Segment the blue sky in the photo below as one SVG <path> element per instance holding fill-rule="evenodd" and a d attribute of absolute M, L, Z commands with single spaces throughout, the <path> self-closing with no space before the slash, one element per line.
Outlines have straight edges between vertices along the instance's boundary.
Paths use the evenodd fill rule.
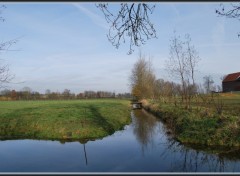
<path fill-rule="evenodd" d="M 210 3 L 198 2 L 194 3 L 182 2 L 173 2 L 157 3 L 153 15 L 150 16 L 156 30 L 158 38 L 149 40 L 146 44 L 136 49 L 133 54 L 127 55 L 129 44 L 122 44 L 118 50 L 110 44 L 106 36 L 109 26 L 100 10 L 96 8 L 95 3 L 80 2 L 78 3 L 56 2 L 48 3 L 33 3 L 27 2 L 13 3 L 4 3 L 7 7 L 2 14 L 6 21 L 0 23 L 0 41 L 5 41 L 20 37 L 19 42 L 10 48 L 18 51 L 7 51 L 0 54 L 1 63 L 9 64 L 11 71 L 15 76 L 14 82 L 20 84 L 9 84 L 9 89 L 21 90 L 23 87 L 28 86 L 33 90 L 43 93 L 48 89 L 61 92 L 66 88 L 76 93 L 82 92 L 85 90 L 96 90 L 114 91 L 117 93 L 129 92 L 129 76 L 134 63 L 137 61 L 139 49 L 148 56 L 151 56 L 155 72 L 157 78 L 161 78 L 171 80 L 165 69 L 165 62 L 169 57 L 169 49 L 170 39 L 173 35 L 173 31 L 176 30 L 178 35 L 184 36 L 187 33 L 191 35 L 192 41 L 199 53 L 201 60 L 199 63 L 197 75 L 198 82 L 202 82 L 202 77 L 206 75 L 211 75 L 217 85 L 221 83 L 220 77 L 226 74 L 240 71 L 239 56 L 240 39 L 237 35 L 240 29 L 240 24 L 238 20 L 234 19 L 227 19 L 223 17 L 218 17 L 214 10 L 220 6 L 218 2 Z M 119 3 L 110 3 L 112 10 L 117 11 Z"/>

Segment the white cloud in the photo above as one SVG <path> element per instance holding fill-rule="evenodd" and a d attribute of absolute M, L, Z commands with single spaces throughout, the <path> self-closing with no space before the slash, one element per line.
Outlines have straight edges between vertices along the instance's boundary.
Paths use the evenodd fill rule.
<path fill-rule="evenodd" d="M 73 3 L 72 5 L 77 8 L 82 12 L 88 16 L 95 24 L 103 28 L 104 29 L 108 30 L 110 28 L 107 26 L 107 22 L 101 17 L 95 13 L 91 11 L 82 5 L 77 3 Z"/>

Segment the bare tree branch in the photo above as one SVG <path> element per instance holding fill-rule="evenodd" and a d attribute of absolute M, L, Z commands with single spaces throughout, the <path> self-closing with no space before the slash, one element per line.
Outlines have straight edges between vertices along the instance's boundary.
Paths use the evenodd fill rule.
<path fill-rule="evenodd" d="M 15 76 L 11 74 L 9 70 L 9 66 L 7 65 L 0 65 L 0 89 L 3 88 L 7 88 L 4 86 L 6 83 L 10 83 L 10 82 L 14 77 Z"/>
<path fill-rule="evenodd" d="M 221 3 L 219 9 L 215 9 L 217 10 L 215 12 L 220 16 L 224 16 L 228 18 L 235 18 L 239 20 L 240 20 L 240 3 L 236 4 L 232 4 L 231 2 L 231 8 L 227 10 L 225 10 L 225 6 L 222 4 Z M 238 37 L 240 37 L 240 33 L 238 33 Z"/>
<path fill-rule="evenodd" d="M 6 87 L 5 84 L 10 83 L 10 82 L 14 77 L 15 76 L 11 74 L 9 70 L 9 65 L 5 65 L 0 63 L 0 89 Z M 18 41 L 18 39 L 14 39 L 6 42 L 1 42 L 0 45 L 0 52 L 5 51 L 9 51 L 9 47 L 10 47 Z M 1 6 L 0 7 L 0 15 L 1 15 L 2 15 L 2 9 L 6 8 L 7 7 L 3 5 Z M 0 20 L 0 21 L 4 22 L 6 20 L 1 16 L 0 16 Z"/>
<path fill-rule="evenodd" d="M 1 8 L 0 13 L 0 21 L 4 22 L 5 20 L 2 16 L 2 12 L 4 8 L 5 10 L 6 6 L 4 5 L 0 5 L 0 10 Z"/>
<path fill-rule="evenodd" d="M 152 14 L 155 7 L 155 5 L 151 6 L 148 5 L 144 3 L 140 3 L 136 4 L 134 3 L 130 4 L 126 3 L 121 3 L 121 7 L 117 14 L 115 15 L 109 11 L 108 3 L 104 4 L 105 3 L 96 5 L 103 13 L 107 22 L 111 24 L 110 29 L 109 27 L 109 32 L 107 35 L 108 39 L 111 43 L 111 44 L 117 48 L 119 48 L 121 42 L 125 43 L 125 37 L 129 38 L 130 42 L 129 47 L 130 45 L 130 48 L 128 54 L 131 54 L 134 50 L 133 51 L 133 46 L 140 46 L 141 44 L 145 44 L 146 40 L 148 40 L 152 38 L 157 38 L 155 29 L 154 28 L 149 18 L 149 13 Z"/>

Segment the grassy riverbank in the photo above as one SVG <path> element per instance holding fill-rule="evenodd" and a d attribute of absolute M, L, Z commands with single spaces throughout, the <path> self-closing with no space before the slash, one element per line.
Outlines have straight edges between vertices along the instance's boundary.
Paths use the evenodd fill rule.
<path fill-rule="evenodd" d="M 187 143 L 208 145 L 235 146 L 240 146 L 240 95 L 236 94 L 231 96 L 225 96 L 228 94 L 223 94 L 219 96 L 224 105 L 222 109 L 222 113 L 220 115 L 214 107 L 203 103 L 192 106 L 191 110 L 187 110 L 180 106 L 175 106 L 171 103 L 167 103 L 153 102 L 145 100 L 143 102 L 143 106 L 148 110 L 161 118 L 166 124 L 169 128 L 176 139 L 183 143 Z"/>
<path fill-rule="evenodd" d="M 2 139 L 19 138 L 49 139 L 90 139 L 101 138 L 111 134 L 118 130 L 122 129 L 125 125 L 130 123 L 130 104 L 128 100 L 106 99 L 97 99 L 95 100 L 73 100 L 51 101 L 4 101 L 0 102 L 0 136 Z"/>

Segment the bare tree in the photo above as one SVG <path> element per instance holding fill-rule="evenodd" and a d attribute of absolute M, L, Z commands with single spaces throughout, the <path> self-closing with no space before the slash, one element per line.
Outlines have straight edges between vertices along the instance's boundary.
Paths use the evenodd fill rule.
<path fill-rule="evenodd" d="M 231 3 L 231 7 L 230 8 L 226 10 L 224 5 L 222 4 L 221 3 L 219 9 L 215 9 L 217 10 L 215 12 L 220 16 L 224 16 L 228 18 L 234 18 L 240 20 L 240 3 L 235 4 Z M 238 38 L 240 35 L 240 33 L 238 33 Z"/>
<path fill-rule="evenodd" d="M 185 42 L 187 46 L 185 47 L 187 47 L 186 54 L 187 55 L 186 58 L 188 63 L 187 64 L 190 74 L 190 76 L 192 80 L 192 85 L 195 86 L 195 77 L 196 67 L 198 63 L 200 60 L 200 58 L 197 51 L 194 46 L 195 45 L 191 45 L 191 38 L 189 34 L 187 34 L 185 38 L 186 38 L 186 42 Z"/>
<path fill-rule="evenodd" d="M 69 99 L 70 98 L 70 94 L 71 94 L 69 89 L 64 89 L 64 90 L 62 94 L 64 99 Z"/>
<path fill-rule="evenodd" d="M 213 84 L 214 82 L 211 76 L 209 75 L 207 76 L 205 76 L 203 77 L 204 81 L 204 85 L 206 92 L 206 93 L 210 93 L 213 89 Z"/>
<path fill-rule="evenodd" d="M 2 14 L 3 10 L 7 7 L 4 5 L 0 5 L 0 21 L 4 22 L 5 20 L 2 16 Z"/>
<path fill-rule="evenodd" d="M 9 70 L 9 65 L 1 63 L 0 64 L 0 89 L 7 86 L 4 86 L 11 81 L 14 77 L 15 76 L 11 74 Z M 0 43 L 0 52 L 9 50 L 9 47 L 17 42 L 17 39 L 13 39 L 15 40 L 12 40 L 5 42 Z M 1 6 L 0 7 L 0 15 L 1 15 L 2 15 L 2 10 L 6 8 L 7 7 L 3 5 Z M 6 20 L 1 16 L 0 16 L 0 20 L 0 21 L 4 22 Z"/>
<path fill-rule="evenodd" d="M 155 7 L 155 5 L 151 6 L 145 3 L 130 3 L 132 4 L 126 3 L 121 3 L 121 5 L 120 9 L 117 14 L 114 14 L 110 11 L 107 3 L 101 3 L 97 5 L 96 5 L 103 13 L 107 22 L 111 25 L 107 36 L 112 45 L 118 48 L 122 40 L 125 44 L 125 37 L 129 38 L 130 42 L 130 48 L 128 54 L 130 54 L 134 51 L 132 47 L 135 46 L 140 46 L 141 44 L 145 44 L 146 40 L 153 38 L 156 38 L 156 32 L 150 20 L 149 15 L 150 14 L 152 14 Z"/>
<path fill-rule="evenodd" d="M 197 86 L 195 82 L 195 74 L 197 65 L 200 60 L 200 58 L 197 51 L 194 46 L 194 45 L 191 44 L 191 38 L 189 34 L 188 33 L 185 37 L 186 41 L 185 40 L 186 48 L 186 57 L 187 67 L 188 73 L 190 77 L 191 83 L 188 83 L 187 90 L 188 105 L 189 103 L 190 105 L 191 100 L 194 95 L 196 95 L 197 91 Z"/>
<path fill-rule="evenodd" d="M 24 98 L 24 99 L 29 100 L 31 98 L 31 94 L 32 90 L 30 87 L 23 87 L 22 90 Z"/>
<path fill-rule="evenodd" d="M 10 82 L 14 77 L 15 76 L 11 74 L 9 70 L 9 66 L 8 65 L 4 65 L 0 63 L 0 89 L 6 87 L 5 84 L 10 83 Z"/>
<path fill-rule="evenodd" d="M 166 61 L 166 65 L 167 69 L 172 77 L 173 77 L 180 80 L 181 81 L 182 89 L 181 93 L 182 99 L 183 102 L 186 96 L 186 85 L 187 81 L 186 79 L 188 72 L 187 73 L 187 68 L 186 54 L 184 50 L 184 42 L 180 39 L 179 35 L 177 38 L 176 33 L 174 33 L 174 35 L 172 39 L 171 38 L 170 51 L 170 55 L 169 60 Z"/>
<path fill-rule="evenodd" d="M 188 33 L 185 37 L 186 42 L 179 37 L 181 36 L 176 36 L 176 35 L 175 31 L 173 38 L 169 41 L 171 41 L 170 48 L 170 55 L 169 60 L 166 61 L 166 67 L 168 71 L 172 77 L 177 79 L 180 80 L 181 84 L 181 92 L 182 102 L 185 102 L 186 107 L 189 107 L 192 96 L 195 94 L 197 89 L 195 83 L 195 73 L 197 64 L 200 60 L 197 52 L 193 45 L 191 43 L 191 39 L 189 34 Z"/>

